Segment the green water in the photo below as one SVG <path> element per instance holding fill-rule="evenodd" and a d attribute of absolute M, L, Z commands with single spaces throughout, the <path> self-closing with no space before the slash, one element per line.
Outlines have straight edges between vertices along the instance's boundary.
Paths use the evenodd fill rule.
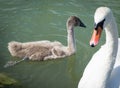
<path fill-rule="evenodd" d="M 8 75 L 18 80 L 24 88 L 77 88 L 78 83 L 84 69 L 87 63 L 88 63 L 92 56 L 104 42 L 106 40 L 104 39 L 105 35 L 103 31 L 101 40 L 98 46 L 92 49 L 89 45 L 89 41 L 92 33 L 93 25 L 93 16 L 96 8 L 100 6 L 107 6 L 111 8 L 117 21 L 118 27 L 120 30 L 120 0 L 67 0 L 0 0 L 0 72 Z M 67 35 L 66 28 L 66 22 L 67 18 L 72 15 L 76 15 L 86 24 L 87 28 L 86 29 L 77 27 L 75 31 L 76 42 L 77 46 L 77 50 L 76 54 L 69 57 L 56 60 L 50 60 L 42 62 L 32 61 L 26 61 L 20 63 L 20 64 L 13 66 L 15 67 L 5 68 L 3 67 L 6 62 L 10 60 L 19 60 L 19 58 L 16 58 L 12 57 L 8 51 L 7 47 L 7 43 L 14 40 L 15 41 L 24 42 L 33 41 L 46 40 L 50 40 L 52 41 L 57 40 L 61 42 L 66 46 L 67 42 L 66 35 Z M 120 35 L 120 31 L 119 29 L 119 33 Z"/>

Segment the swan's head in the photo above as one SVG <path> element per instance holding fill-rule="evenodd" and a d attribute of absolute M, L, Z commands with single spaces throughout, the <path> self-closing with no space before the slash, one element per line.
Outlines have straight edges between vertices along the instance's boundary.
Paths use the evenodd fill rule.
<path fill-rule="evenodd" d="M 90 45 L 93 47 L 97 45 L 101 36 L 102 30 L 108 25 L 111 20 L 110 18 L 112 14 L 111 10 L 107 7 L 101 7 L 97 8 L 97 10 L 95 11 L 94 18 L 94 29 L 92 37 L 90 41 Z"/>
<path fill-rule="evenodd" d="M 67 26 L 69 27 L 74 26 L 87 27 L 85 25 L 78 17 L 74 16 L 70 16 L 67 21 Z"/>

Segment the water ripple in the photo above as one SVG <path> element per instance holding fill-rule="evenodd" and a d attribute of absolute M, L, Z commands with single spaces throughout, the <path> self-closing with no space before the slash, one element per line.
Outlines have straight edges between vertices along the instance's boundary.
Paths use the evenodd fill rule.
<path fill-rule="evenodd" d="M 80 7 L 80 5 L 78 3 L 70 2 L 69 3 L 71 6 Z"/>
<path fill-rule="evenodd" d="M 15 7 L 11 8 L 0 9 L 3 11 L 11 11 L 19 9 Z"/>
<path fill-rule="evenodd" d="M 49 11 L 54 14 L 59 15 L 60 15 L 60 13 L 54 10 L 50 9 Z"/>

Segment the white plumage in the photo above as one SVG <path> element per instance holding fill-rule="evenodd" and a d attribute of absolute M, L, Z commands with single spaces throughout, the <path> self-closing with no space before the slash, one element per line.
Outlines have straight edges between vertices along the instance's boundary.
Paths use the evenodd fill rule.
<path fill-rule="evenodd" d="M 116 23 L 113 15 L 111 10 L 107 7 L 99 7 L 96 11 L 94 17 L 95 27 L 92 38 L 91 37 L 90 45 L 93 47 L 98 44 L 98 42 L 100 37 L 101 31 L 105 29 L 106 37 L 106 43 L 95 53 L 90 61 L 86 67 L 83 73 L 83 75 L 79 83 L 78 88 L 120 88 L 120 46 L 120 39 L 118 39 L 118 31 Z"/>

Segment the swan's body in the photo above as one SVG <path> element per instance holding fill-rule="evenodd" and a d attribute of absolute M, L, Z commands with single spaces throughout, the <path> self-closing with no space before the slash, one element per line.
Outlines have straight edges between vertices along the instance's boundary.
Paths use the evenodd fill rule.
<path fill-rule="evenodd" d="M 52 42 L 47 40 L 32 42 L 22 43 L 13 41 L 13 42 L 8 43 L 8 48 L 12 56 L 19 57 L 19 58 L 23 58 L 25 57 L 30 59 L 31 60 L 44 60 L 51 59 L 62 58 L 66 56 L 69 56 L 75 53 L 76 51 L 75 46 L 74 31 L 74 27 L 76 26 L 85 27 L 85 25 L 81 22 L 79 18 L 74 16 L 72 16 L 68 19 L 67 24 L 68 40 L 68 46 L 65 46 L 60 43 L 61 42 L 56 41 Z"/>
<path fill-rule="evenodd" d="M 93 47 L 98 44 L 98 43 L 100 36 L 102 30 L 105 29 L 106 35 L 106 43 L 94 54 L 92 58 L 88 64 L 85 69 L 82 77 L 79 83 L 78 88 L 120 88 L 120 47 L 118 49 L 118 46 L 120 46 L 120 39 L 119 40 L 118 38 L 118 31 L 116 23 L 112 13 L 110 9 L 106 7 L 101 7 L 97 9 L 94 16 L 95 23 L 95 27 L 94 32 L 92 38 L 90 42 L 90 45 Z M 118 44 L 118 39 L 119 41 L 119 43 Z"/>

